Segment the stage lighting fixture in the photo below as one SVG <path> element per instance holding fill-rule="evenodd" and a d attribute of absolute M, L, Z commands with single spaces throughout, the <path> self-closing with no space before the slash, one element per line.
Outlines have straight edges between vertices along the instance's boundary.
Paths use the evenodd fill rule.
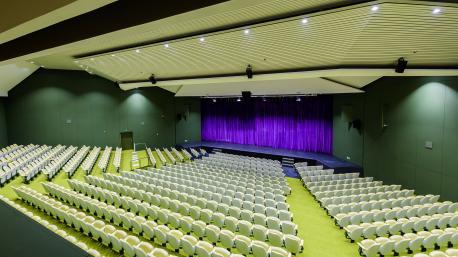
<path fill-rule="evenodd" d="M 298 96 L 296 99 L 297 102 L 300 102 L 301 100 L 302 99 Z"/>
<path fill-rule="evenodd" d="M 253 78 L 253 72 L 252 67 L 249 63 L 246 69 L 246 74 L 248 78 L 249 79 Z"/>
<path fill-rule="evenodd" d="M 264 96 L 262 99 L 263 102 L 266 102 L 266 98 Z"/>
<path fill-rule="evenodd" d="M 216 104 L 216 99 L 215 98 L 212 100 L 214 104 L 215 102 Z"/>
<path fill-rule="evenodd" d="M 154 74 L 153 74 L 149 77 L 149 80 L 152 84 L 156 84 L 157 82 L 157 81 Z"/>
<path fill-rule="evenodd" d="M 404 71 L 406 68 L 408 61 L 406 60 L 402 57 L 400 57 L 397 61 L 395 68 L 395 72 L 398 73 L 404 73 Z"/>
<path fill-rule="evenodd" d="M 237 98 L 237 102 L 241 102 L 241 98 Z"/>

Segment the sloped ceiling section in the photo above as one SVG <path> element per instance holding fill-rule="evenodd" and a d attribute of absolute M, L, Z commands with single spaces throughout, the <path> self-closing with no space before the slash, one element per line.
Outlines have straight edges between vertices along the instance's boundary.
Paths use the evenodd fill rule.
<path fill-rule="evenodd" d="M 137 81 L 146 80 L 153 73 L 158 80 L 167 79 L 243 74 L 247 64 L 251 64 L 255 72 L 267 73 L 273 71 L 308 70 L 336 67 L 393 67 L 396 60 L 400 57 L 408 58 L 409 67 L 452 67 L 458 65 L 458 7 L 454 5 L 440 7 L 439 12 L 433 11 L 439 7 L 428 2 L 396 1 L 390 2 L 382 1 L 363 4 L 302 16 L 241 28 L 172 41 L 81 58 L 78 63 L 87 70 L 116 81 Z"/>
<path fill-rule="evenodd" d="M 0 24 L 0 44 L 1 44 L 27 34 L 41 29 L 79 15 L 93 10 L 115 1 L 116 0 L 53 0 L 41 1 L 19 0 L 9 1 L 0 8 L 0 16 L 2 21 Z"/>
<path fill-rule="evenodd" d="M 36 66 L 27 62 L 21 62 L 16 64 L 9 64 L 0 66 L 0 96 L 8 96 L 8 91 L 14 87 L 29 76 L 40 67 Z"/>

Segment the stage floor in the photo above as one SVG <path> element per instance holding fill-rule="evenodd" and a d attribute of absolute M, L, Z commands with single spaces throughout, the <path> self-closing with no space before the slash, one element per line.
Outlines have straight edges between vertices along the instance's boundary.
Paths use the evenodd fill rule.
<path fill-rule="evenodd" d="M 191 147 L 195 147 L 216 148 L 225 150 L 242 152 L 251 153 L 258 153 L 272 156 L 292 158 L 299 159 L 304 159 L 313 160 L 329 168 L 334 169 L 336 173 L 351 172 L 358 172 L 362 173 L 362 167 L 358 165 L 349 162 L 328 154 L 298 151 L 283 149 L 277 149 L 268 147 L 264 147 L 251 145 L 246 145 L 218 142 L 200 141 L 202 142 L 188 143 L 178 145 L 186 148 Z"/>

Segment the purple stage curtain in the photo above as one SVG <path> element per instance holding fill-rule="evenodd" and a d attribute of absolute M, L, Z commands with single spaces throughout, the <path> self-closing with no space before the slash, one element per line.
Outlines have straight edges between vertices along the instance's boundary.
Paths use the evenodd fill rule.
<path fill-rule="evenodd" d="M 202 99 L 201 119 L 202 127 L 201 132 L 202 140 L 234 143 L 304 151 L 332 154 L 332 96 L 317 96 L 315 97 L 302 97 L 299 103 L 295 97 L 266 98 L 265 102 L 263 98 L 253 98 L 248 102 L 244 101 L 238 102 L 234 99 L 219 99 L 215 102 L 211 99 Z"/>

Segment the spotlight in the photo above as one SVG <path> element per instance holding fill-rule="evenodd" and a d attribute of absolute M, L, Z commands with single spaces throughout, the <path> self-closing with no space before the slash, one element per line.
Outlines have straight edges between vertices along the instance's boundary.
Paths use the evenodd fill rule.
<path fill-rule="evenodd" d="M 248 78 L 248 79 L 252 79 L 253 77 L 253 72 L 252 67 L 249 63 L 246 69 L 246 74 Z"/>
<path fill-rule="evenodd" d="M 141 52 L 140 49 L 135 50 L 136 53 L 140 53 Z"/>
<path fill-rule="evenodd" d="M 264 96 L 262 99 L 263 102 L 266 102 L 266 98 Z"/>
<path fill-rule="evenodd" d="M 406 68 L 408 61 L 406 60 L 402 57 L 398 59 L 395 67 L 395 72 L 398 73 L 404 73 L 404 71 Z"/>
<path fill-rule="evenodd" d="M 111 54 L 111 57 L 115 57 L 115 54 Z"/>
<path fill-rule="evenodd" d="M 205 38 L 204 37 L 200 37 L 199 41 L 202 42 L 206 41 L 205 40 Z"/>
<path fill-rule="evenodd" d="M 432 13 L 434 14 L 438 14 L 441 13 L 441 9 L 440 8 L 437 8 L 433 9 Z"/>
<path fill-rule="evenodd" d="M 251 32 L 250 31 L 249 29 L 245 29 L 244 32 L 245 35 L 247 35 Z"/>
<path fill-rule="evenodd" d="M 96 59 L 92 58 L 89 60 L 93 61 Z"/>
<path fill-rule="evenodd" d="M 241 98 L 237 98 L 236 102 L 237 100 L 237 102 L 241 102 Z"/>
<path fill-rule="evenodd" d="M 296 102 L 300 102 L 301 100 L 302 99 L 298 96 L 296 99 Z"/>
<path fill-rule="evenodd" d="M 149 80 L 152 84 L 156 84 L 157 82 L 157 81 L 154 74 L 153 74 L 149 77 Z"/>
<path fill-rule="evenodd" d="M 301 21 L 302 24 L 304 24 L 308 23 L 308 19 L 307 18 L 303 18 Z"/>
<path fill-rule="evenodd" d="M 213 103 L 216 103 L 216 99 L 214 98 L 212 99 Z"/>
<path fill-rule="evenodd" d="M 170 45 L 166 43 L 164 46 L 166 48 L 170 47 L 168 46 Z"/>
<path fill-rule="evenodd" d="M 371 11 L 375 12 L 379 10 L 379 6 L 375 5 L 376 6 L 372 6 Z"/>

